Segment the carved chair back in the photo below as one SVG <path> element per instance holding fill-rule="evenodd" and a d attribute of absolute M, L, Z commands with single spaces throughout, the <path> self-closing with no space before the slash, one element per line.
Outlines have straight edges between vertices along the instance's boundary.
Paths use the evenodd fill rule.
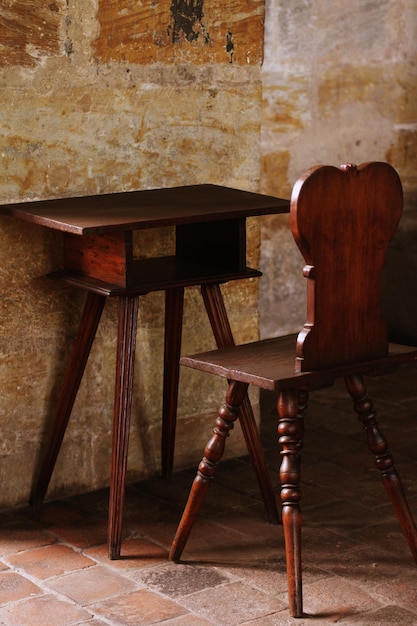
<path fill-rule="evenodd" d="M 402 187 L 397 172 L 387 163 L 373 162 L 358 166 L 346 165 L 339 169 L 331 166 L 317 166 L 309 170 L 296 184 L 292 192 L 290 220 L 292 233 L 305 261 L 304 274 L 307 279 L 307 317 L 303 330 L 299 333 L 297 341 L 296 371 L 312 371 L 381 357 L 387 354 L 388 348 L 387 328 L 381 312 L 381 276 L 387 247 L 394 234 L 401 216 L 403 205 Z"/>

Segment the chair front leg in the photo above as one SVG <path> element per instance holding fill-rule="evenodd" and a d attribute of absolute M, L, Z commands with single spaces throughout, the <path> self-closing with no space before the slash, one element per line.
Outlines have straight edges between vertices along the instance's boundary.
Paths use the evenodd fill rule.
<path fill-rule="evenodd" d="M 274 524 L 280 524 L 280 519 L 270 474 L 267 467 L 258 428 L 248 395 L 241 405 L 239 419 L 245 441 L 254 469 L 269 521 Z M 201 285 L 201 292 L 208 316 L 218 348 L 222 348 L 235 345 L 233 336 L 220 286 L 219 284 Z"/>
<path fill-rule="evenodd" d="M 239 414 L 239 408 L 246 396 L 248 384 L 232 381 L 229 386 L 226 397 L 226 401 L 220 409 L 213 432 L 213 435 L 206 446 L 203 458 L 198 467 L 198 471 L 193 483 L 189 497 L 172 544 L 169 556 L 170 560 L 178 561 L 184 549 L 196 517 L 198 513 L 215 474 L 219 463 L 224 454 L 226 440 Z"/>
<path fill-rule="evenodd" d="M 376 414 L 372 400 L 368 397 L 363 377 L 359 375 L 353 375 L 345 378 L 345 384 L 353 400 L 354 409 L 363 425 L 367 435 L 368 447 L 375 456 L 375 464 L 380 471 L 383 484 L 393 506 L 414 559 L 417 564 L 417 530 L 407 502 L 405 494 L 400 477 L 394 465 L 394 460 L 389 450 L 387 441 L 378 426 Z"/>
<path fill-rule="evenodd" d="M 300 460 L 303 432 L 303 419 L 307 404 L 307 395 L 304 393 L 298 397 L 297 390 L 286 390 L 279 393 L 277 405 L 279 420 L 278 431 L 282 457 L 280 469 L 282 513 L 282 520 L 285 542 L 288 584 L 289 608 L 292 617 L 303 617 L 301 552 L 301 528 L 302 518 L 299 504 L 301 495 L 300 490 Z"/>

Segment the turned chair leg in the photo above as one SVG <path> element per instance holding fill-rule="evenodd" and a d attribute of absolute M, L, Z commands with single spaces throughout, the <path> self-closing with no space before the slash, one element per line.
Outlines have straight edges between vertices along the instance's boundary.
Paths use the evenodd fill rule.
<path fill-rule="evenodd" d="M 226 440 L 239 414 L 239 407 L 247 392 L 247 384 L 234 381 L 229 385 L 226 397 L 226 402 L 221 406 L 212 437 L 206 446 L 203 458 L 198 467 L 198 471 L 193 483 L 189 497 L 172 544 L 169 556 L 170 560 L 178 561 L 184 549 L 197 515 L 216 472 L 219 463 L 224 454 Z"/>
<path fill-rule="evenodd" d="M 300 395 L 300 401 L 296 390 L 286 390 L 279 394 L 277 405 L 279 420 L 278 431 L 282 457 L 280 469 L 282 512 L 282 521 L 284 533 L 288 584 L 289 608 L 292 617 L 303 617 L 301 552 L 301 530 L 302 518 L 299 504 L 301 495 L 300 490 L 300 460 L 303 432 L 303 418 L 306 410 L 307 394 Z"/>
<path fill-rule="evenodd" d="M 275 524 L 281 523 L 270 474 L 267 467 L 258 429 L 249 398 L 247 395 L 241 404 L 239 417 L 243 435 L 253 466 L 269 522 Z M 216 342 L 219 349 L 235 345 L 220 286 L 217 284 L 201 285 L 201 293 Z"/>
<path fill-rule="evenodd" d="M 414 559 L 417 564 L 417 530 L 407 502 L 402 483 L 394 464 L 394 460 L 389 450 L 387 441 L 378 426 L 373 403 L 368 396 L 362 376 L 353 375 L 345 378 L 346 386 L 353 400 L 354 408 L 365 429 L 367 436 L 368 447 L 375 456 L 376 467 L 380 470 L 383 484 L 391 501 Z"/>
<path fill-rule="evenodd" d="M 170 476 L 173 468 L 179 376 L 179 362 L 181 347 L 184 294 L 184 288 L 166 290 L 165 325 L 164 381 L 163 400 L 162 439 L 161 453 L 162 461 L 162 475 L 166 478 Z M 280 517 L 270 475 L 265 460 L 258 429 L 249 398 L 247 395 L 241 406 L 239 418 L 246 445 L 252 462 L 267 515 L 269 521 L 274 524 L 280 524 Z M 201 293 L 218 349 L 235 345 L 220 286 L 216 284 L 201 285 Z"/>

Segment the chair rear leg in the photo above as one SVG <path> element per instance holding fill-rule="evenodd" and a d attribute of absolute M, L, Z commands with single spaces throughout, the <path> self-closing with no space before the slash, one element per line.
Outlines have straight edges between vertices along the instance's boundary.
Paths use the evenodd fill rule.
<path fill-rule="evenodd" d="M 269 521 L 274 524 L 280 524 L 280 517 L 278 512 L 277 503 L 271 479 L 266 462 L 258 428 L 248 395 L 241 405 L 239 418 L 243 434 L 256 476 Z M 201 292 L 208 316 L 218 348 L 222 348 L 235 345 L 233 336 L 220 286 L 219 284 L 201 285 Z"/>
<path fill-rule="evenodd" d="M 280 524 L 280 516 L 278 512 L 277 501 L 274 492 L 271 477 L 267 467 L 259 432 L 248 395 L 247 394 L 240 408 L 239 418 L 242 431 L 255 473 L 260 491 L 264 504 L 269 522 L 273 524 Z"/>
<path fill-rule="evenodd" d="M 391 501 L 414 559 L 417 564 L 417 530 L 407 502 L 402 483 L 394 464 L 394 460 L 389 450 L 387 441 L 378 426 L 373 403 L 368 396 L 362 376 L 354 375 L 344 378 L 347 388 L 353 400 L 354 407 L 365 429 L 369 448 L 375 456 L 376 462 L 376 467 L 380 470 L 383 484 Z"/>
<path fill-rule="evenodd" d="M 170 560 L 178 561 L 184 549 L 196 517 L 198 513 L 215 474 L 219 463 L 224 454 L 225 446 L 225 441 L 234 425 L 239 413 L 239 408 L 246 395 L 248 386 L 247 384 L 234 381 L 230 383 L 226 397 L 226 402 L 221 406 L 212 437 L 206 446 L 203 459 L 200 463 L 182 516 L 172 544 L 169 556 Z"/>
<path fill-rule="evenodd" d="M 292 617 L 303 617 L 301 551 L 301 528 L 302 518 L 299 504 L 301 495 L 300 490 L 300 457 L 303 433 L 303 419 L 307 404 L 307 394 L 300 394 L 300 399 L 296 390 L 287 390 L 279 394 L 277 406 L 279 418 L 278 432 L 282 458 L 280 470 L 282 513 L 282 522 L 284 531 L 288 584 L 289 608 Z"/>

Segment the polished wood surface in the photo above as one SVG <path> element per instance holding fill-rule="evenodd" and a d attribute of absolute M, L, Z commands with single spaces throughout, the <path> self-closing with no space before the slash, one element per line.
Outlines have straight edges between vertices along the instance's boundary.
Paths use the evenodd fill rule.
<path fill-rule="evenodd" d="M 399 365 L 406 362 L 417 362 L 417 349 L 397 344 L 389 343 L 387 355 L 361 362 L 336 365 L 330 368 L 300 372 L 295 370 L 296 358 L 297 334 L 282 337 L 262 340 L 258 342 L 225 348 L 219 352 L 215 350 L 199 354 L 181 357 L 181 364 L 196 369 L 209 372 L 231 379 L 240 381 L 273 391 L 284 389 L 290 384 L 296 388 L 318 389 L 323 387 L 323 382 L 325 378 L 330 386 L 336 379 L 346 374 L 358 372 L 368 375 L 381 375 L 390 373 Z"/>
<path fill-rule="evenodd" d="M 295 240 L 305 260 L 304 275 L 307 279 L 307 317 L 303 332 L 299 336 L 297 348 L 297 369 L 304 370 L 329 368 L 341 363 L 373 359 L 387 355 L 387 327 L 381 311 L 381 276 L 388 245 L 394 234 L 402 213 L 402 187 L 397 172 L 386 163 L 374 163 L 357 168 L 346 166 L 345 171 L 332 167 L 320 167 L 311 169 L 295 186 L 290 220 Z M 327 219 L 320 219 L 324 213 Z"/>
<path fill-rule="evenodd" d="M 171 548 L 170 558 L 179 561 L 205 495 L 223 455 L 225 439 L 237 417 L 249 384 L 277 392 L 278 433 L 281 450 L 280 474 L 282 514 L 286 553 L 290 615 L 303 617 L 301 550 L 301 459 L 308 394 L 315 389 L 330 387 L 337 377 L 343 377 L 355 411 L 364 428 L 368 445 L 415 561 L 417 562 L 417 531 L 388 444 L 377 423 L 375 407 L 367 394 L 363 376 L 388 374 L 401 365 L 417 363 L 417 348 L 388 344 L 386 327 L 381 314 L 381 273 L 385 253 L 402 212 L 402 190 L 397 173 L 386 163 L 369 163 L 358 167 L 347 165 L 341 168 L 322 166 L 309 170 L 295 185 L 291 202 L 291 229 L 305 261 L 304 275 L 307 279 L 307 321 L 300 334 L 217 350 L 180 359 L 181 364 L 227 378 L 230 382 L 225 402 L 220 409 L 213 435 L 207 445 Z"/>
<path fill-rule="evenodd" d="M 114 399 L 113 435 L 111 469 L 111 483 L 109 504 L 108 539 L 109 559 L 120 559 L 122 534 L 123 512 L 127 466 L 131 411 L 133 392 L 133 382 L 138 318 L 139 300 L 137 296 L 119 298 L 119 309 L 118 332 L 116 355 L 116 374 Z"/>
<path fill-rule="evenodd" d="M 78 235 L 92 235 L 161 227 L 180 224 L 220 221 L 242 217 L 281 213 L 287 213 L 289 205 L 288 200 L 216 185 L 193 185 L 178 187 L 56 199 L 0 205 L 0 213 L 54 229 Z"/>

